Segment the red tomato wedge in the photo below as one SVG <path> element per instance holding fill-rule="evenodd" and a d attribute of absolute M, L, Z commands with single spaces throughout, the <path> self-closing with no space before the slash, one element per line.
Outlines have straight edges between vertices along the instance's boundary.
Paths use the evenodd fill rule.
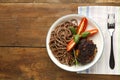
<path fill-rule="evenodd" d="M 77 30 L 77 34 L 80 34 L 85 31 L 86 28 L 88 24 L 88 21 L 86 17 L 83 17 L 79 25 L 78 26 Z"/>

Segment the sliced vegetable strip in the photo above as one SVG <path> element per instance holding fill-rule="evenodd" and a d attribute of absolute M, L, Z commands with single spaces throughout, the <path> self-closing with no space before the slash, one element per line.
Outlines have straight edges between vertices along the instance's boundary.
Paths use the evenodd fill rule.
<path fill-rule="evenodd" d="M 91 36 L 97 33 L 98 31 L 98 29 L 91 29 L 93 30 L 89 30 L 82 33 L 81 36 L 81 37 L 85 38 L 83 37 Z"/>
<path fill-rule="evenodd" d="M 88 21 L 86 17 L 83 17 L 79 25 L 78 26 L 77 30 L 77 34 L 80 34 L 85 31 L 86 28 L 88 24 Z"/>
<path fill-rule="evenodd" d="M 76 43 L 75 42 L 73 38 L 68 44 L 67 47 L 67 51 L 69 51 L 74 47 Z"/>
<path fill-rule="evenodd" d="M 90 30 L 84 32 L 88 32 L 91 33 L 87 36 L 91 36 L 97 33 L 98 31 L 98 29 L 94 29 Z"/>

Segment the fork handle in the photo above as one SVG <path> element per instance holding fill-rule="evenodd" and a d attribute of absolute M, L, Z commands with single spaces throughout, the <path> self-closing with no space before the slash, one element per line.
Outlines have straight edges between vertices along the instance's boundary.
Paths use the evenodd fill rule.
<path fill-rule="evenodd" d="M 115 65 L 115 61 L 113 51 L 113 36 L 111 36 L 111 46 L 110 57 L 109 64 L 111 69 L 114 69 Z"/>

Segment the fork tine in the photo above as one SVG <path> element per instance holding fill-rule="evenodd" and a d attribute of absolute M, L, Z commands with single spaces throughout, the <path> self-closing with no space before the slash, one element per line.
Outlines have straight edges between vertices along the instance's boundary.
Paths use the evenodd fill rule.
<path fill-rule="evenodd" d="M 111 28 L 115 28 L 115 14 L 108 14 L 108 28 L 110 29 Z"/>

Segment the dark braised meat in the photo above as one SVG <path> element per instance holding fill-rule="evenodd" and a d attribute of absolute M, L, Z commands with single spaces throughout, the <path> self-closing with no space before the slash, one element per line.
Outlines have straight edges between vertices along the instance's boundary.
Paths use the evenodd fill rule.
<path fill-rule="evenodd" d="M 85 38 L 86 39 L 81 39 L 78 45 L 77 44 L 77 48 L 79 51 L 77 59 L 81 64 L 85 64 L 90 62 L 94 59 L 95 53 L 96 55 L 97 49 L 96 44 L 93 43 L 93 41 Z"/>

